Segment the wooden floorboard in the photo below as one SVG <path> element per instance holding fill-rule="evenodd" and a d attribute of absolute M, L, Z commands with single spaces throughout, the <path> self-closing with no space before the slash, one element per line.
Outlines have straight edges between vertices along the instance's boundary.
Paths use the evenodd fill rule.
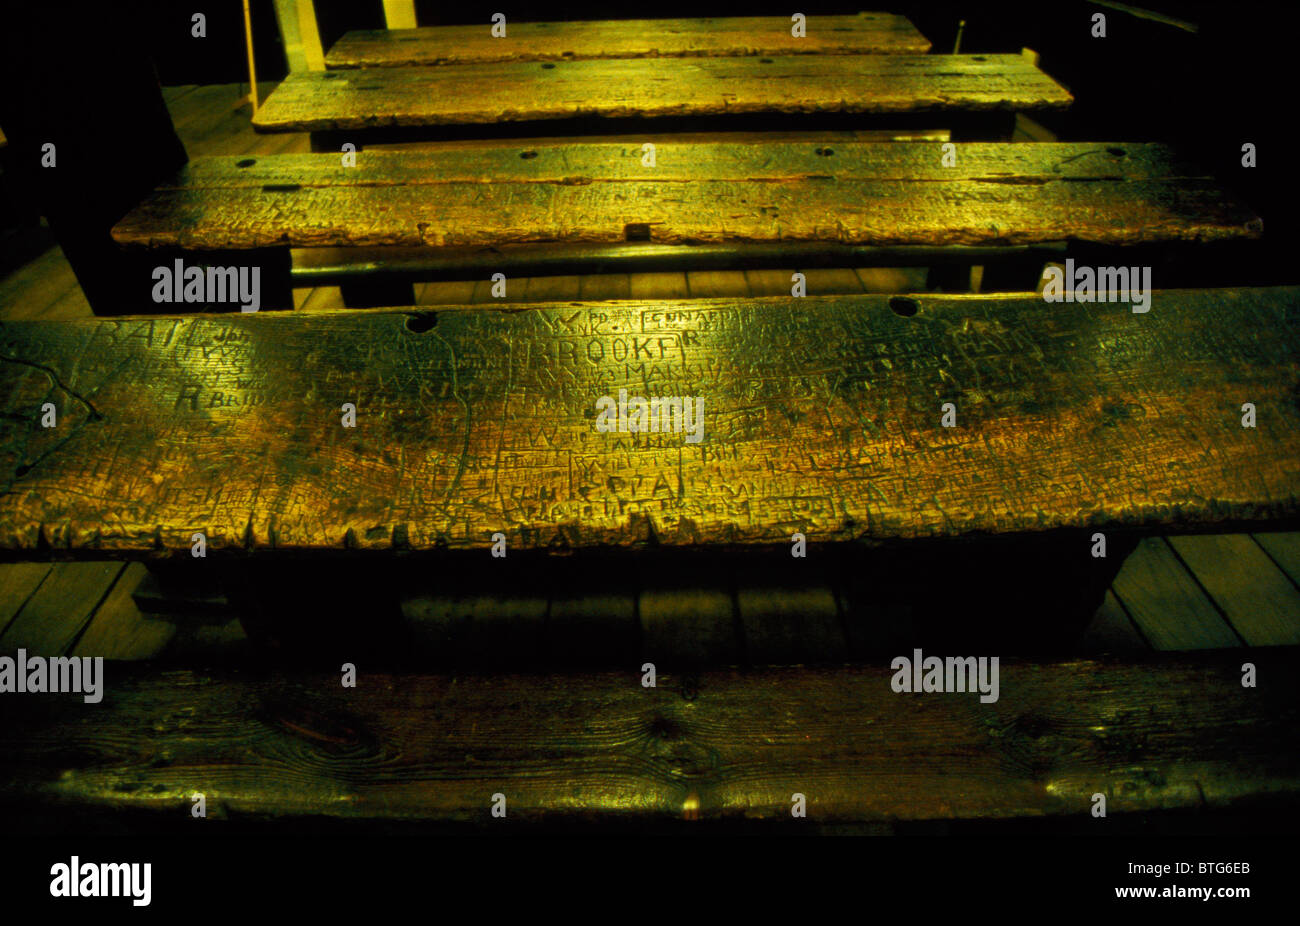
<path fill-rule="evenodd" d="M 50 308 L 74 291 L 81 291 L 75 275 L 61 248 L 56 245 L 0 281 L 0 310 L 4 319 L 37 319 L 49 317 Z"/>
<path fill-rule="evenodd" d="M 47 656 L 60 656 L 66 653 L 90 621 L 96 609 L 105 598 L 125 566 L 119 562 L 91 562 L 56 563 L 47 578 L 21 608 L 0 637 L 0 652 L 11 653 L 24 648 L 30 655 Z"/>
<path fill-rule="evenodd" d="M 50 573 L 53 567 L 50 563 L 0 563 L 0 638 L 15 616 L 21 611 Z"/>
<path fill-rule="evenodd" d="M 1127 560 L 1113 585 L 1113 592 L 1143 636 L 1155 650 L 1189 650 L 1240 647 L 1243 641 L 1228 623 L 1201 586 L 1181 562 L 1164 538 L 1146 538 Z"/>
<path fill-rule="evenodd" d="M 1264 533 L 1254 534 L 1253 538 L 1286 575 L 1291 579 L 1292 583 L 1300 587 L 1300 533 L 1286 532 L 1284 533 Z"/>
<path fill-rule="evenodd" d="M 1143 638 L 1134 622 L 1113 591 L 1108 590 L 1101 606 L 1086 630 L 1080 644 L 1081 654 L 1092 656 L 1106 654 L 1138 657 L 1151 650 L 1149 643 Z"/>
<path fill-rule="evenodd" d="M 1169 544 L 1212 599 L 1237 634 L 1250 646 L 1300 644 L 1300 591 L 1252 539 L 1246 534 L 1169 537 Z"/>
<path fill-rule="evenodd" d="M 137 660 L 153 658 L 163 651 L 176 632 L 176 624 L 169 620 L 142 614 L 130 596 L 147 572 L 141 563 L 130 563 L 120 574 L 101 604 L 93 614 L 85 630 L 72 649 L 70 655 L 81 657 L 100 657 L 111 660 Z"/>

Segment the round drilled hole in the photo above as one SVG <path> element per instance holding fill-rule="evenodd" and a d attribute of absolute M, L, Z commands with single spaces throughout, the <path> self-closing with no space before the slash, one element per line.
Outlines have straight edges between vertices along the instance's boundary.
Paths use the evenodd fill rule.
<path fill-rule="evenodd" d="M 532 149 L 520 151 L 520 158 L 526 160 L 534 159 L 538 156 L 538 152 Z"/>
<path fill-rule="evenodd" d="M 829 147 L 820 147 L 816 149 L 816 154 L 823 157 L 834 156 L 834 149 Z"/>
<path fill-rule="evenodd" d="M 1116 157 L 1124 157 L 1126 154 L 1126 150 L 1119 147 L 1107 147 L 1107 153 Z"/>
<path fill-rule="evenodd" d="M 901 296 L 894 296 L 889 299 L 889 307 L 896 314 L 903 317 L 912 317 L 916 315 L 919 310 L 919 303 L 913 298 Z"/>
<path fill-rule="evenodd" d="M 414 333 L 424 333 L 429 331 L 437 325 L 437 318 L 436 313 L 430 312 L 423 313 L 413 314 L 408 316 L 405 323 L 406 329 Z"/>
<path fill-rule="evenodd" d="M 547 62 L 540 65 L 544 69 L 553 69 L 556 67 L 555 63 Z"/>
<path fill-rule="evenodd" d="M 238 160 L 235 167 L 240 168 L 247 168 L 255 165 L 257 159 L 249 158 Z"/>
<path fill-rule="evenodd" d="M 774 63 L 773 59 L 767 58 L 761 58 L 759 63 L 770 64 Z"/>

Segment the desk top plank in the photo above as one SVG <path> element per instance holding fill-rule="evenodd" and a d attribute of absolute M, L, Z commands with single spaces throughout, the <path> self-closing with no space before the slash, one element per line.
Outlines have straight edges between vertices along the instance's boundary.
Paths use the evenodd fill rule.
<path fill-rule="evenodd" d="M 859 245 L 973 245 L 1030 244 L 1071 239 L 1109 245 L 1259 237 L 1262 221 L 1221 189 L 1210 176 L 1158 145 L 1052 144 L 968 144 L 957 147 L 957 166 L 942 168 L 940 146 L 932 143 L 735 145 L 662 143 L 653 169 L 641 165 L 639 147 L 624 145 L 454 147 L 434 152 L 362 152 L 351 169 L 334 153 L 195 160 L 125 217 L 112 232 L 122 245 L 187 248 L 441 246 L 623 242 L 631 225 L 645 225 L 651 241 L 668 244 L 817 241 Z"/>
<path fill-rule="evenodd" d="M 906 18 L 893 14 L 872 12 L 855 15 L 809 16 L 804 37 L 792 37 L 790 17 L 747 17 L 555 22 L 509 22 L 503 39 L 491 36 L 491 23 L 421 27 L 412 29 L 351 31 L 337 41 L 326 56 L 326 68 L 337 69 L 551 60 L 555 61 L 613 58 L 708 57 L 795 55 L 927 54 L 932 46 Z"/>
<path fill-rule="evenodd" d="M 6 324 L 0 327 L 0 549 L 94 554 L 188 553 L 193 530 L 207 533 L 210 554 L 231 550 L 486 549 L 497 530 L 516 548 L 783 543 L 797 530 L 813 541 L 873 541 L 1114 526 L 1166 531 L 1292 518 L 1300 512 L 1300 362 L 1300 289 L 1156 291 L 1149 314 L 1135 315 L 1126 304 L 1047 304 L 1035 296 L 919 297 L 915 316 L 892 312 L 888 297 L 867 295 L 439 309 L 426 331 L 406 312 L 228 315 Z M 595 402 L 622 389 L 642 396 L 703 396 L 704 440 L 690 445 L 681 433 L 597 432 Z M 42 403 L 58 406 L 60 426 L 40 428 Z M 1240 405 L 1256 403 L 1258 428 L 1241 428 Z M 357 428 L 341 427 L 341 405 L 357 404 Z M 957 427 L 939 425 L 943 402 L 957 405 Z"/>
<path fill-rule="evenodd" d="M 794 55 L 785 57 L 620 59 L 550 62 L 520 62 L 302 73 L 288 77 L 267 99 L 252 120 L 258 131 L 289 132 L 491 124 L 582 118 L 716 116 L 734 114 L 893 114 L 952 111 L 1036 111 L 1068 108 L 1073 97 L 1021 55 L 931 55 L 827 56 Z"/>

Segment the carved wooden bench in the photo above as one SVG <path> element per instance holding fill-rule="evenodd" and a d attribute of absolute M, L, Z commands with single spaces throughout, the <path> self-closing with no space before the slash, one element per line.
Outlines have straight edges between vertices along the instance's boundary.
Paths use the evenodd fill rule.
<path fill-rule="evenodd" d="M 527 137 L 573 133 L 584 125 L 605 133 L 628 131 L 665 133 L 717 128 L 721 118 L 729 129 L 772 128 L 880 128 L 893 130 L 950 129 L 959 140 L 1009 139 L 1015 113 L 1065 110 L 1073 99 L 1066 90 L 1020 55 L 788 55 L 779 57 L 645 58 L 503 62 L 316 72 L 290 76 L 274 90 L 254 118 L 254 127 L 261 132 L 311 132 L 315 150 L 338 151 L 344 142 L 356 145 L 463 137 Z"/>
<path fill-rule="evenodd" d="M 854 15 L 815 16 L 804 21 L 804 36 L 793 36 L 791 17 L 749 17 L 556 22 L 519 22 L 506 24 L 506 36 L 495 37 L 487 24 L 350 31 L 333 45 L 325 59 L 326 68 L 333 69 L 535 61 L 563 61 L 614 58 L 709 57 L 755 57 L 789 55 L 927 54 L 932 46 L 906 18 L 890 13 L 865 12 Z"/>
<path fill-rule="evenodd" d="M 8 422 L 0 465 L 0 549 L 30 555 L 189 556 L 194 531 L 205 532 L 209 551 L 488 550 L 500 532 L 512 550 L 610 547 L 787 546 L 796 530 L 815 543 L 1116 529 L 1191 530 L 1292 518 L 1300 507 L 1300 433 L 1297 289 L 1156 291 L 1148 314 L 1133 314 L 1128 304 L 1050 304 L 1035 296 L 913 297 L 853 296 L 334 313 L 195 316 L 3 324 L 0 403 Z M 655 432 L 599 431 L 597 423 L 631 422 L 637 397 L 701 397 L 698 440 L 691 440 L 690 408 Z M 1242 427 L 1242 404 L 1257 409 L 1257 428 Z M 41 426 L 46 402 L 58 411 L 57 427 Z M 348 403 L 355 406 L 355 427 L 343 426 Z"/>
<path fill-rule="evenodd" d="M 315 154 L 197 159 L 130 213 L 114 229 L 114 239 L 128 247 L 156 249 L 164 263 L 180 256 L 212 263 L 259 263 L 283 307 L 289 304 L 290 247 L 331 250 L 323 261 L 302 261 L 313 285 L 345 281 L 363 272 L 405 280 L 459 272 L 466 276 L 517 275 L 628 262 L 627 270 L 655 265 L 699 269 L 710 261 L 816 265 L 974 263 L 1062 254 L 1062 246 L 1138 249 L 1109 255 L 1125 265 L 1156 260 L 1164 246 L 1242 241 L 1261 235 L 1261 221 L 1221 189 L 1210 175 L 1159 145 L 971 143 L 955 147 L 955 166 L 945 167 L 940 144 L 789 141 L 773 143 L 661 142 L 654 167 L 644 166 L 640 147 L 614 141 L 567 145 L 532 141 L 520 144 L 452 143 L 430 151 L 367 151 L 346 168 L 338 155 Z M 348 248 L 365 251 L 350 263 L 336 256 Z M 153 281 L 142 279 L 139 297 L 146 306 Z M 1020 289 L 1032 288 L 1037 275 L 1026 273 Z"/>

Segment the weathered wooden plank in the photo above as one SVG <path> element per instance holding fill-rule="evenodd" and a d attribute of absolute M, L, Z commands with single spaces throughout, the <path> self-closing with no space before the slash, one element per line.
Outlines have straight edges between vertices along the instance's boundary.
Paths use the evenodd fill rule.
<path fill-rule="evenodd" d="M 1036 244 L 1071 239 L 1112 245 L 1259 237 L 1263 222 L 1196 168 L 1183 164 L 1162 146 L 970 144 L 960 148 L 959 168 L 942 168 L 938 146 L 926 143 L 818 145 L 801 143 L 777 146 L 667 146 L 654 168 L 641 167 L 637 148 L 591 145 L 573 151 L 509 148 L 476 151 L 473 158 L 447 154 L 363 152 L 355 168 L 344 168 L 333 154 L 195 160 L 123 219 L 112 232 L 122 245 L 195 248 L 436 246 L 464 247 L 644 240 L 672 244 L 731 242 L 832 242 L 849 245 L 931 246 Z M 491 165 L 505 159 L 511 172 L 494 176 Z"/>
<path fill-rule="evenodd" d="M 609 133 L 563 136 L 550 135 L 508 141 L 500 138 L 460 137 L 429 141 L 385 141 L 379 148 L 364 148 L 357 156 L 371 150 L 383 153 L 399 152 L 442 155 L 444 166 L 449 167 L 479 151 L 490 156 L 505 145 L 514 152 L 535 151 L 542 158 L 548 157 L 547 151 L 571 149 L 575 151 L 590 145 L 607 145 L 622 149 L 635 149 L 637 160 L 642 156 L 641 146 L 647 142 L 679 144 L 721 144 L 735 146 L 794 143 L 812 143 L 817 147 L 851 143 L 946 142 L 951 140 L 951 131 L 943 129 L 834 129 L 822 128 L 817 130 L 709 131 L 685 131 L 657 134 L 644 132 Z M 509 159 L 501 159 L 493 165 L 508 171 L 512 168 Z"/>
<path fill-rule="evenodd" d="M 1300 412 L 1293 397 L 1300 384 L 1300 292 L 1277 289 L 1157 291 L 1145 316 L 1122 304 L 1046 304 L 1034 296 L 916 297 L 904 303 L 873 295 L 698 302 L 616 303 L 364 313 L 253 315 L 17 323 L 0 326 L 0 548 L 188 553 L 193 530 L 207 530 L 209 548 L 487 548 L 500 530 L 514 549 L 555 545 L 785 543 L 796 529 L 812 540 L 896 539 L 1111 525 L 1167 529 L 1295 518 L 1300 511 Z M 596 402 L 622 389 L 636 397 L 701 397 L 705 404 L 698 444 L 682 433 L 598 432 Z M 61 414 L 57 428 L 40 427 L 41 406 L 52 400 Z M 1259 408 L 1258 428 L 1239 426 L 1243 398 Z M 357 405 L 357 428 L 342 428 L 341 406 Z M 940 425 L 944 402 L 956 405 L 956 427 Z"/>
<path fill-rule="evenodd" d="M 40 711 L 20 709 L 21 695 L 0 700 L 0 802 L 36 815 L 52 803 L 123 814 L 153 812 L 155 823 L 188 813 L 194 791 L 204 793 L 209 818 L 246 817 L 472 821 L 506 826 L 489 813 L 494 793 L 505 794 L 509 821 L 681 819 L 690 808 L 703 820 L 738 816 L 788 822 L 793 793 L 806 795 L 809 821 L 987 819 L 1089 815 L 1095 793 L 1106 794 L 1109 816 L 1177 808 L 1219 809 L 1252 799 L 1290 807 L 1300 795 L 1300 758 L 1291 746 L 1300 730 L 1300 672 L 1293 650 L 1258 653 L 1260 687 L 1241 687 L 1239 658 L 1164 659 L 1141 665 L 1078 662 L 1000 665 L 998 701 L 982 704 L 978 694 L 899 695 L 890 688 L 891 670 L 882 666 L 833 670 L 711 671 L 692 679 L 661 669 L 655 688 L 642 688 L 639 671 L 538 677 L 361 675 L 356 689 L 340 689 L 337 675 L 256 678 L 235 673 L 145 672 L 108 664 L 104 700 L 92 708 L 74 696 L 46 696 Z"/>
<path fill-rule="evenodd" d="M 737 56 L 899 54 L 926 54 L 932 46 L 907 19 L 894 14 L 870 12 L 854 15 L 808 17 L 804 37 L 792 37 L 790 17 L 748 17 L 552 22 L 510 22 L 502 39 L 491 36 L 492 23 L 383 30 L 359 30 L 346 33 L 326 54 L 326 68 L 337 69 L 527 61 L 565 61 L 608 58 L 712 57 Z"/>
<path fill-rule="evenodd" d="M 1063 110 L 1073 101 L 1066 90 L 1020 55 L 896 55 L 836 56 L 790 55 L 784 57 L 617 59 L 550 62 L 516 62 L 376 70 L 309 72 L 288 77 L 267 99 L 252 120 L 257 131 L 329 131 L 380 128 L 494 124 L 594 117 L 620 118 L 831 113 L 854 114 L 897 114 L 926 112 Z"/>
<path fill-rule="evenodd" d="M 1300 592 L 1276 564 L 1248 535 L 1242 534 L 1170 537 L 1168 541 L 1248 646 L 1300 645 Z"/>
<path fill-rule="evenodd" d="M 1177 182 L 1214 179 L 1212 172 L 1159 143 L 1060 142 L 1030 145 L 993 142 L 972 142 L 956 144 L 956 163 L 949 168 L 942 165 L 942 145 L 930 142 L 883 142 L 836 139 L 828 133 L 798 133 L 785 140 L 749 133 L 743 142 L 710 136 L 701 141 L 652 136 L 626 142 L 584 140 L 561 143 L 546 139 L 482 142 L 446 142 L 411 150 L 376 149 L 359 152 L 354 167 L 343 167 L 340 156 L 330 153 L 203 157 L 192 160 L 178 175 L 159 184 L 158 190 L 225 189 L 262 190 L 264 186 L 337 187 L 373 187 L 513 183 L 582 185 L 615 181 L 698 183 L 704 181 L 895 181 L 925 183 L 977 180 L 988 186 L 1148 181 Z M 643 164 L 643 143 L 655 143 L 655 166 Z"/>

